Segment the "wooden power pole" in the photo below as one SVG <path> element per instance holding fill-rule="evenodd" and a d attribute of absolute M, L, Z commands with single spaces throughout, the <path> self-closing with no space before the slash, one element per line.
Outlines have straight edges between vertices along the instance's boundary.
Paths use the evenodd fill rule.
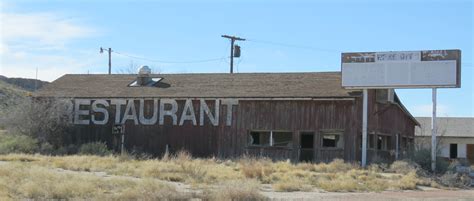
<path fill-rule="evenodd" d="M 111 72 L 111 55 L 112 49 L 110 48 L 108 48 L 107 52 L 108 50 L 108 73 L 110 76 Z M 100 47 L 100 53 L 101 53 L 105 52 L 103 51 L 107 49 Z"/>
<path fill-rule="evenodd" d="M 231 44 L 230 59 L 230 72 L 232 75 L 233 71 L 233 66 L 234 50 L 234 43 L 236 40 L 241 41 L 245 41 L 245 39 L 234 36 L 222 35 L 222 37 L 227 38 L 231 40 Z"/>

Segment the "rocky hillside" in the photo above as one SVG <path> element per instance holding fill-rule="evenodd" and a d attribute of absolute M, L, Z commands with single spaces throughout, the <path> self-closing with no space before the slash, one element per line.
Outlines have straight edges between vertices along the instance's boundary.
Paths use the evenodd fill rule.
<path fill-rule="evenodd" d="M 27 96 L 30 92 L 13 85 L 6 82 L 2 80 L 0 80 L 0 109 L 1 107 L 1 106 L 5 106 L 14 101 Z"/>
<path fill-rule="evenodd" d="M 20 88 L 31 92 L 41 88 L 42 87 L 48 84 L 49 82 L 39 80 L 24 78 L 10 78 L 0 75 L 0 80 L 6 83 L 16 86 Z"/>

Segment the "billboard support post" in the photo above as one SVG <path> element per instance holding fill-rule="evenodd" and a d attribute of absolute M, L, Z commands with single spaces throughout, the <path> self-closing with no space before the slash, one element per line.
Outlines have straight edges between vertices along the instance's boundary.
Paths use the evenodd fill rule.
<path fill-rule="evenodd" d="M 436 88 L 432 88 L 432 109 L 431 136 L 431 168 L 434 173 L 436 169 L 436 135 L 437 131 L 436 118 L 437 96 L 437 90 Z"/>
<path fill-rule="evenodd" d="M 342 77 L 341 84 L 343 88 L 352 89 L 363 90 L 362 148 L 361 161 L 361 165 L 365 168 L 367 161 L 367 89 L 381 89 L 389 90 L 400 88 L 432 88 L 432 99 L 433 103 L 432 126 L 431 167 L 434 173 L 436 169 L 436 135 L 437 131 L 436 106 L 436 93 L 437 88 L 461 88 L 461 50 L 457 49 L 450 50 L 433 50 L 411 51 L 368 52 L 350 52 L 341 54 L 341 71 Z M 386 98 L 390 101 L 390 96 Z"/>
<path fill-rule="evenodd" d="M 363 89 L 363 108 L 362 127 L 362 154 L 361 159 L 362 167 L 366 167 L 367 151 L 367 123 L 368 97 L 368 89 Z"/>

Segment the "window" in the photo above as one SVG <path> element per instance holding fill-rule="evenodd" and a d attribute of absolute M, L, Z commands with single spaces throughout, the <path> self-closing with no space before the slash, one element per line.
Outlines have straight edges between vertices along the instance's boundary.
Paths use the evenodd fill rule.
<path fill-rule="evenodd" d="M 343 132 L 339 131 L 334 131 L 332 132 L 322 132 L 322 147 L 329 148 L 343 148 L 344 144 L 343 139 Z"/>
<path fill-rule="evenodd" d="M 377 137 L 377 149 L 380 150 L 390 150 L 391 148 L 391 138 L 390 136 L 386 136 L 380 135 L 378 136 Z"/>
<path fill-rule="evenodd" d="M 300 137 L 300 142 L 301 148 L 306 149 L 313 149 L 314 145 L 314 132 L 301 132 Z"/>
<path fill-rule="evenodd" d="M 290 132 L 280 132 L 274 131 L 276 132 L 272 132 L 273 142 L 273 146 L 284 147 L 289 147 L 291 146 L 292 138 L 292 133 Z"/>
<path fill-rule="evenodd" d="M 375 135 L 373 134 L 369 134 L 368 137 L 369 142 L 368 144 L 368 148 L 374 149 L 375 147 L 375 143 L 374 145 L 375 139 Z"/>
<path fill-rule="evenodd" d="M 251 132 L 250 133 L 250 143 L 248 144 L 252 145 L 265 146 L 270 146 L 270 132 L 268 131 L 253 131 Z"/>
<path fill-rule="evenodd" d="M 131 83 L 127 86 L 132 87 L 149 86 L 153 86 L 157 83 L 161 81 L 164 78 L 158 77 L 150 77 L 152 78 L 146 77 L 148 78 L 138 78 L 136 79 Z M 145 82 L 139 85 L 139 81 Z M 143 80 L 138 80 L 141 79 Z"/>
<path fill-rule="evenodd" d="M 393 89 L 377 89 L 375 90 L 376 96 L 376 102 L 380 103 L 384 103 L 384 104 L 389 102 L 393 102 L 394 93 Z"/>
<path fill-rule="evenodd" d="M 284 147 L 291 147 L 292 143 L 292 132 L 278 131 L 251 131 L 249 137 L 249 145 L 258 146 L 265 146 Z"/>

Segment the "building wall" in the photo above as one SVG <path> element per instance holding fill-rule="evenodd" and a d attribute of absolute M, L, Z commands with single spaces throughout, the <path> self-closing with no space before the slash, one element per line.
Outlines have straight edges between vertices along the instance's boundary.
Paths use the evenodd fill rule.
<path fill-rule="evenodd" d="M 376 94 L 375 90 L 369 90 L 368 97 L 368 139 L 369 141 L 372 134 L 376 140 L 379 136 L 390 136 L 390 150 L 380 150 L 376 148 L 370 148 L 369 146 L 370 142 L 368 142 L 368 162 L 375 162 L 378 160 L 396 160 L 396 150 L 397 144 L 396 136 L 399 135 L 399 143 L 398 158 L 400 159 L 406 157 L 410 149 L 413 149 L 414 134 L 416 122 L 401 109 L 401 107 L 393 103 L 380 103 L 376 101 Z M 357 108 L 357 118 L 355 124 L 358 129 L 358 141 L 360 145 L 362 140 L 361 130 L 362 104 L 362 98 L 356 100 Z M 357 151 L 357 159 L 360 160 L 361 156 L 361 145 Z M 404 138 L 407 140 L 408 144 L 403 144 Z M 373 141 L 374 145 L 376 145 L 377 141 Z"/>
<path fill-rule="evenodd" d="M 450 158 L 450 144 L 457 144 L 457 158 L 466 158 L 467 156 L 467 145 L 470 144 L 474 144 L 474 137 L 470 138 L 464 137 L 441 137 L 437 139 L 441 142 L 439 142 L 439 151 L 438 153 L 440 157 Z M 431 148 L 431 137 L 423 136 L 417 136 L 416 139 L 416 143 L 421 146 L 428 149 Z"/>
<path fill-rule="evenodd" d="M 239 104 L 232 111 L 232 122 L 230 126 L 226 125 L 227 106 L 221 105 L 219 111 L 220 120 L 217 126 L 211 125 L 206 117 L 204 126 L 194 125 L 189 121 L 185 121 L 183 125 L 174 125 L 171 118 L 165 116 L 163 125 L 135 125 L 133 121 L 127 120 L 125 124 L 125 146 L 128 151 L 137 150 L 159 155 L 163 154 L 167 147 L 172 152 L 186 150 L 195 156 L 204 157 L 218 156 L 222 158 L 237 157 L 244 154 L 266 156 L 276 159 L 290 159 L 296 162 L 300 155 L 300 132 L 314 132 L 314 147 L 313 151 L 314 161 L 329 161 L 335 158 L 342 158 L 349 161 L 360 160 L 362 103 L 361 96 L 347 99 L 295 100 L 239 100 Z M 369 91 L 369 132 L 378 135 L 403 136 L 413 138 L 415 123 L 397 106 L 393 104 L 380 104 L 375 102 L 375 92 Z M 106 125 L 76 125 L 75 134 L 70 136 L 70 142 L 75 143 L 81 143 L 91 141 L 105 141 L 111 147 L 118 149 L 120 144 L 120 136 L 112 134 L 113 121 L 109 121 Z M 251 130 L 286 131 L 292 132 L 292 145 L 288 147 L 270 147 L 248 146 L 249 134 Z M 322 132 L 329 130 L 342 130 L 344 143 L 343 148 L 323 148 L 321 144 Z M 375 150 L 369 150 L 369 160 L 376 157 L 394 160 L 393 150 Z M 146 117 L 153 114 L 153 100 L 146 100 L 144 109 Z M 199 100 L 193 100 L 194 110 L 199 123 Z M 177 111 L 178 117 L 182 114 L 185 100 L 177 100 L 179 106 Z M 115 107 L 111 105 L 108 109 L 111 120 L 115 115 Z M 390 143 L 394 150 L 396 141 L 392 136 Z M 206 103 L 210 109 L 214 108 L 213 100 Z M 122 115 L 125 110 L 122 106 Z M 136 111 L 140 111 L 137 105 Z M 88 110 L 87 106 L 82 109 Z"/>

